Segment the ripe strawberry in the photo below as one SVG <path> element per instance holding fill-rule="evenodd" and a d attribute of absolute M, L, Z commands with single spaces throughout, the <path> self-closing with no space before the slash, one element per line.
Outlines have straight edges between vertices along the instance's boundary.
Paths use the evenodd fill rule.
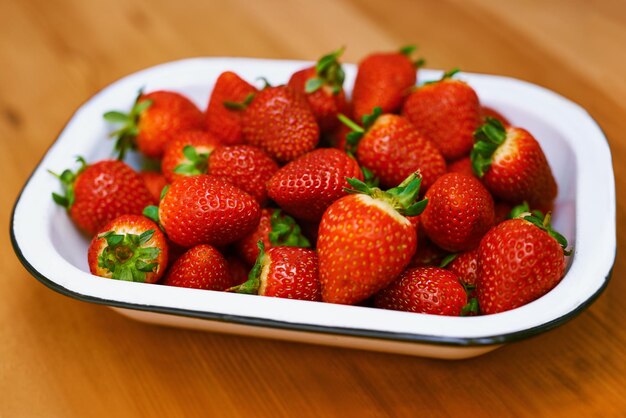
<path fill-rule="evenodd" d="M 169 91 L 156 91 L 146 94 L 140 92 L 132 108 L 128 114 L 118 111 L 110 111 L 104 114 L 105 121 L 122 125 L 123 126 L 112 134 L 117 137 L 115 148 L 119 155 L 119 159 L 123 159 L 128 149 L 137 148 L 145 155 L 151 158 L 160 159 L 168 142 L 178 133 L 185 130 L 203 129 L 204 125 L 202 112 L 187 98 L 181 94 Z"/>
<path fill-rule="evenodd" d="M 253 196 L 260 205 L 266 205 L 268 193 L 267 183 L 278 170 L 279 168 L 275 161 L 261 149 L 253 146 L 246 145 L 228 146 L 217 147 L 209 156 L 208 162 L 209 174 L 223 178 Z"/>
<path fill-rule="evenodd" d="M 325 211 L 332 203 L 346 194 L 344 189 L 348 184 L 345 178 L 354 177 L 362 181 L 363 175 L 356 161 L 344 152 L 334 149 L 326 148 L 313 151 L 291 162 L 279 170 L 267 183 L 268 194 L 280 207 L 290 214 L 300 219 L 311 221 L 319 221 Z"/>
<path fill-rule="evenodd" d="M 88 165 L 83 158 L 79 156 L 78 161 L 82 164 L 75 174 L 70 169 L 63 171 L 60 175 L 52 173 L 61 181 L 65 195 L 63 196 L 56 193 L 52 193 L 54 201 L 67 209 L 72 220 L 83 231 L 92 236 L 106 224 L 119 216 L 126 214 L 141 214 L 145 206 L 152 204 L 152 198 L 141 176 L 123 162 L 114 160 L 105 160 Z"/>
<path fill-rule="evenodd" d="M 478 247 L 472 250 L 460 253 L 455 255 L 454 259 L 447 264 L 446 268 L 457 276 L 462 285 L 469 291 L 472 291 L 476 285 L 478 274 Z"/>
<path fill-rule="evenodd" d="M 410 89 L 415 86 L 417 75 L 417 68 L 422 62 L 413 63 L 409 57 L 415 48 L 411 46 L 403 48 L 399 52 L 375 53 L 368 56 L 359 63 L 357 76 L 354 85 L 352 97 L 353 103 L 353 117 L 357 120 L 370 113 L 376 107 L 381 107 L 383 113 L 393 113 L 399 110 L 406 96 L 410 93 Z"/>
<path fill-rule="evenodd" d="M 281 164 L 295 159 L 314 149 L 317 145 L 319 140 L 319 128 L 311 111 L 304 97 L 287 86 L 278 86 L 276 87 L 268 87 L 256 94 L 254 98 L 244 111 L 242 121 L 244 141 L 250 145 L 258 146 Z"/>
<path fill-rule="evenodd" d="M 549 211 L 557 194 L 557 185 L 547 160 L 540 145 L 530 133 L 522 128 L 512 127 L 504 127 L 498 120 L 489 118 L 487 123 L 481 126 L 475 133 L 476 142 L 471 155 L 474 171 L 482 180 L 489 191 L 496 197 L 512 204 L 518 204 L 526 200 L 531 207 L 544 211 Z"/>
<path fill-rule="evenodd" d="M 495 224 L 497 224 L 512 218 L 511 213 L 514 208 L 512 204 L 506 202 L 500 201 L 495 201 L 494 209 L 495 215 Z M 526 211 L 530 211 L 527 208 Z"/>
<path fill-rule="evenodd" d="M 432 242 L 426 235 L 422 227 L 419 227 L 419 215 L 413 219 L 409 218 L 415 226 L 417 235 L 417 249 L 409 264 L 409 267 L 422 267 L 439 266 L 444 258 L 449 253 L 442 249 Z"/>
<path fill-rule="evenodd" d="M 163 282 L 164 285 L 171 286 L 221 291 L 226 289 L 231 286 L 233 282 L 226 259 L 223 256 L 218 250 L 210 245 L 202 244 L 193 247 L 180 256 L 172 266 L 168 272 Z"/>
<path fill-rule="evenodd" d="M 260 223 L 254 231 L 235 244 L 236 249 L 239 255 L 250 265 L 254 264 L 259 254 L 258 245 L 259 240 L 262 242 L 267 250 L 275 246 L 289 246 L 306 248 L 310 247 L 310 242 L 303 236 L 299 225 L 289 216 L 281 214 L 281 209 L 266 209 L 262 209 Z"/>
<path fill-rule="evenodd" d="M 349 112 L 349 107 L 342 87 L 345 76 L 344 72 L 338 59 L 343 52 L 342 48 L 319 59 L 315 66 L 298 71 L 291 76 L 287 85 L 296 91 L 304 94 L 312 112 L 320 128 L 323 133 L 329 132 L 337 128 L 339 124 L 337 114 Z"/>
<path fill-rule="evenodd" d="M 498 120 L 505 126 L 511 126 L 511 124 L 507 118 L 503 116 L 500 112 L 490 107 L 482 106 L 481 109 L 481 113 L 482 123 L 486 123 L 489 118 L 493 118 Z"/>
<path fill-rule="evenodd" d="M 254 294 L 273 297 L 315 301 L 321 301 L 321 290 L 318 269 L 318 257 L 314 250 L 295 247 L 274 247 L 265 252 L 263 242 L 258 242 L 259 256 L 250 273 L 248 281 L 229 290 L 237 293 Z"/>
<path fill-rule="evenodd" d="M 127 281 L 153 283 L 157 282 L 166 270 L 168 261 L 168 248 L 165 236 L 154 222 L 140 215 L 123 215 L 107 223 L 93 238 L 88 250 L 88 262 L 91 273 L 101 277 Z"/>
<path fill-rule="evenodd" d="M 401 116 L 390 114 L 380 115 L 381 109 L 377 107 L 372 114 L 366 116 L 363 120 L 363 128 L 341 115 L 340 119 L 353 129 L 353 133 L 349 134 L 347 138 L 348 143 L 351 147 L 350 151 L 355 154 L 360 164 L 370 170 L 380 180 L 380 184 L 384 187 L 392 187 L 400 182 L 412 173 L 419 170 L 422 176 L 423 189 L 427 190 L 435 181 L 439 177 L 446 172 L 446 164 L 444 159 L 433 143 L 421 136 L 409 121 Z"/>
<path fill-rule="evenodd" d="M 317 248 L 320 265 L 320 279 L 322 284 L 323 300 L 332 303 L 355 304 L 366 299 L 385 287 L 395 279 L 409 263 L 415 251 L 417 238 L 414 226 L 405 216 L 417 216 L 426 206 L 426 200 L 414 203 L 419 193 L 421 178 L 413 174 L 397 187 L 386 191 L 368 186 L 356 179 L 349 179 L 349 183 L 354 189 L 350 190 L 351 194 L 340 199 L 332 204 L 325 213 L 320 224 Z"/>
<path fill-rule="evenodd" d="M 243 107 L 238 103 L 247 103 L 258 90 L 234 73 L 227 70 L 219 76 L 212 91 L 205 115 L 205 123 L 206 129 L 219 139 L 222 144 L 227 145 L 236 145 L 243 144 L 242 125 L 242 113 Z"/>
<path fill-rule="evenodd" d="M 543 217 L 538 213 L 531 214 L 525 213 L 518 218 L 505 221 L 491 229 L 482 240 L 478 249 L 478 275 L 476 290 L 481 312 L 485 314 L 491 314 L 506 311 L 526 304 L 542 296 L 557 285 L 563 277 L 565 266 L 565 256 L 570 254 L 565 250 L 568 241 L 550 227 L 550 215 Z"/>
<path fill-rule="evenodd" d="M 220 146 L 219 140 L 214 136 L 208 132 L 197 130 L 191 130 L 179 133 L 166 146 L 161 164 L 161 169 L 165 177 L 169 183 L 180 177 L 202 174 L 206 174 L 208 170 L 208 156 L 216 147 Z"/>
<path fill-rule="evenodd" d="M 442 248 L 453 252 L 470 250 L 478 245 L 482 237 L 494 225 L 494 203 L 492 197 L 479 180 L 472 176 L 456 173 L 447 173 L 438 179 L 426 193 L 425 197 L 430 202 L 420 218 L 420 222 L 427 236 L 436 244 Z"/>
<path fill-rule="evenodd" d="M 208 175 L 199 175 L 191 177 L 184 177 L 173 182 L 163 197 L 158 208 L 158 218 L 168 237 L 174 242 L 187 248 L 202 244 L 208 244 L 216 246 L 224 245 L 237 241 L 253 231 L 259 223 L 260 215 L 260 209 L 258 204 L 250 195 L 223 179 Z"/>
<path fill-rule="evenodd" d="M 447 172 L 451 172 L 460 173 L 476 177 L 475 173 L 473 171 L 472 163 L 470 158 L 471 157 L 467 156 L 462 158 L 448 164 L 447 168 Z"/>
<path fill-rule="evenodd" d="M 406 100 L 402 109 L 402 113 L 417 129 L 422 135 L 431 140 L 447 160 L 453 160 L 458 159 L 469 153 L 473 145 L 473 132 L 481 124 L 481 109 L 478 97 L 473 89 L 466 82 L 450 79 L 459 70 L 454 70 L 445 74 L 441 80 L 425 84 L 414 91 Z"/>
<path fill-rule="evenodd" d="M 460 316 L 467 301 L 466 292 L 456 276 L 452 273 L 444 269 L 436 267 L 423 267 L 406 270 L 399 278 L 377 294 L 375 298 L 375 306 L 379 308 L 428 314 L 452 316 Z"/>
<path fill-rule="evenodd" d="M 162 192 L 164 188 L 168 183 L 165 177 L 161 172 L 153 171 L 143 171 L 139 173 L 143 180 L 152 198 L 152 203 L 158 205 L 160 198 Z"/>

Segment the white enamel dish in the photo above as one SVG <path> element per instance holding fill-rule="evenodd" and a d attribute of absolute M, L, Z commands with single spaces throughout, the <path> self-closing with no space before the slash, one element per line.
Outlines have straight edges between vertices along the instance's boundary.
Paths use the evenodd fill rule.
<path fill-rule="evenodd" d="M 148 322 L 246 335 L 442 358 L 467 358 L 488 352 L 503 344 L 538 334 L 568 321 L 592 303 L 607 285 L 614 261 L 616 246 L 614 180 L 610 150 L 603 132 L 584 109 L 551 91 L 529 83 L 504 77 L 463 73 L 459 76 L 476 89 L 483 104 L 499 110 L 515 125 L 528 129 L 541 143 L 558 182 L 559 192 L 554 213 L 554 227 L 566 236 L 574 247 L 574 254 L 569 258 L 566 276 L 557 287 L 543 297 L 518 309 L 494 315 L 475 317 L 443 317 L 360 307 L 281 299 L 108 280 L 89 275 L 86 257 L 88 240 L 73 226 L 63 208 L 53 204 L 50 194 L 59 190 L 59 183 L 47 170 L 58 172 L 76 165 L 74 156 L 83 155 L 89 162 L 112 156 L 112 143 L 107 137 L 112 128 L 101 117 L 108 110 L 130 108 L 139 89 L 168 89 L 184 93 L 203 109 L 207 102 L 213 83 L 222 71 L 232 70 L 251 82 L 263 75 L 273 84 L 285 83 L 292 72 L 311 64 L 306 62 L 228 58 L 195 58 L 159 65 L 125 77 L 98 93 L 77 110 L 30 177 L 15 204 L 11 225 L 11 237 L 16 254 L 34 277 L 55 291 L 81 300 L 107 305 L 132 318 Z M 346 64 L 346 88 L 352 88 L 356 66 Z M 420 81 L 437 79 L 441 71 L 419 70 Z"/>

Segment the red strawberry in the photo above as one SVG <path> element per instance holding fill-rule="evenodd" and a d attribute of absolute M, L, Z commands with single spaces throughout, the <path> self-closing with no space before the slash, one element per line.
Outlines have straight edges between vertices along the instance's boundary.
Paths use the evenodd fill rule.
<path fill-rule="evenodd" d="M 259 257 L 250 273 L 248 281 L 228 290 L 240 293 L 255 294 L 272 297 L 316 301 L 321 301 L 321 289 L 319 279 L 317 254 L 313 250 L 294 247 L 273 247 L 265 253 L 264 244 L 260 240 L 258 244 L 259 252 Z"/>
<path fill-rule="evenodd" d="M 168 183 L 165 177 L 161 172 L 151 171 L 143 171 L 139 173 L 144 181 L 147 188 L 152 198 L 152 204 L 158 204 L 163 189 Z"/>
<path fill-rule="evenodd" d="M 478 271 L 478 247 L 472 250 L 457 254 L 455 256 L 453 260 L 447 264 L 446 268 L 456 275 L 464 287 L 469 290 L 473 290 L 476 286 Z"/>
<path fill-rule="evenodd" d="M 475 173 L 474 175 L 471 159 L 467 156 L 462 158 L 448 164 L 447 168 L 447 172 L 451 172 L 460 173 L 476 177 Z"/>
<path fill-rule="evenodd" d="M 508 119 L 504 117 L 501 113 L 494 109 L 489 107 L 483 106 L 481 108 L 481 115 L 483 123 L 486 123 L 488 118 L 493 118 L 498 120 L 505 126 L 511 126 L 511 124 Z"/>
<path fill-rule="evenodd" d="M 210 245 L 202 244 L 190 249 L 177 259 L 170 269 L 163 282 L 164 285 L 171 286 L 222 291 L 233 285 L 233 282 L 226 259 L 223 256 L 218 250 Z"/>
<path fill-rule="evenodd" d="M 299 226 L 294 219 L 289 216 L 281 214 L 280 209 L 263 209 L 261 213 L 261 218 L 258 226 L 253 232 L 236 243 L 236 248 L 239 255 L 250 265 L 254 264 L 259 254 L 258 245 L 259 240 L 262 242 L 267 250 L 275 246 L 310 247 L 310 243 L 302 234 Z"/>
<path fill-rule="evenodd" d="M 400 182 L 412 173 L 419 170 L 422 176 L 423 189 L 427 190 L 435 180 L 446 172 L 446 166 L 444 158 L 433 144 L 418 133 L 409 121 L 401 116 L 390 114 L 380 115 L 381 109 L 377 107 L 372 115 L 367 115 L 363 120 L 364 129 L 341 115 L 341 120 L 352 128 L 354 132 L 348 135 L 347 140 L 361 165 L 368 168 L 379 179 L 382 186 L 387 187 L 392 187 Z"/>
<path fill-rule="evenodd" d="M 496 226 L 487 233 L 481 242 L 478 251 L 478 275 L 476 290 L 481 311 L 484 315 L 506 311 L 526 304 L 542 296 L 557 285 L 564 275 L 565 263 L 567 240 L 551 228 L 549 215 L 542 219 L 539 213 L 531 214 L 525 213 L 522 217 L 505 221 Z"/>
<path fill-rule="evenodd" d="M 423 267 L 406 270 L 399 278 L 377 294 L 375 298 L 375 306 L 379 308 L 437 315 L 460 316 L 467 301 L 467 294 L 458 279 L 453 273 L 438 267 Z"/>
<path fill-rule="evenodd" d="M 422 227 L 419 227 L 419 215 L 413 219 L 409 218 L 416 228 L 417 238 L 417 249 L 408 267 L 418 267 L 439 266 L 444 258 L 449 253 L 436 245 L 426 236 Z"/>
<path fill-rule="evenodd" d="M 304 93 L 310 107 L 319 125 L 321 132 L 329 132 L 338 127 L 339 122 L 336 116 L 340 113 L 346 113 L 350 110 L 342 87 L 345 75 L 338 58 L 343 54 L 343 48 L 322 57 L 315 66 L 301 70 L 293 74 L 287 85 L 298 92 Z"/>
<path fill-rule="evenodd" d="M 212 91 L 205 115 L 206 129 L 219 139 L 222 144 L 227 145 L 238 145 L 243 143 L 242 126 L 241 120 L 243 107 L 239 103 L 247 103 L 258 90 L 234 73 L 227 70 L 219 76 Z"/>
<path fill-rule="evenodd" d="M 416 84 L 417 72 L 416 68 L 421 62 L 415 63 L 410 60 L 409 56 L 415 48 L 411 47 L 406 47 L 397 52 L 371 54 L 360 62 L 352 94 L 353 106 L 353 117 L 357 120 L 370 113 L 376 107 L 381 107 L 383 113 L 393 113 L 399 110 L 405 97 L 410 93 L 410 89 Z"/>
<path fill-rule="evenodd" d="M 419 193 L 420 178 L 414 174 L 397 187 L 386 192 L 376 188 L 371 188 L 356 179 L 349 179 L 353 193 L 338 200 L 327 209 L 320 224 L 317 248 L 320 265 L 320 279 L 322 284 L 323 300 L 332 303 L 355 304 L 368 298 L 391 283 L 407 266 L 415 252 L 417 240 L 414 226 L 404 215 L 416 217 L 423 209 L 427 201 L 414 202 Z"/>
<path fill-rule="evenodd" d="M 473 132 L 481 124 L 481 109 L 478 97 L 473 89 L 464 82 L 450 78 L 459 70 L 454 70 L 445 74 L 441 80 L 434 82 L 428 83 L 418 88 L 406 99 L 402 111 L 402 115 L 408 118 L 421 134 L 432 141 L 447 160 L 453 160 L 463 157 L 473 148 Z"/>
<path fill-rule="evenodd" d="M 220 177 L 227 180 L 234 185 L 247 192 L 255 198 L 260 205 L 265 205 L 267 201 L 268 191 L 266 185 L 279 168 L 275 161 L 259 148 L 247 145 L 237 145 L 239 146 L 221 147 L 216 148 L 209 156 L 208 162 L 209 174 Z"/>
<path fill-rule="evenodd" d="M 206 174 L 208 169 L 208 156 L 216 147 L 220 146 L 219 140 L 211 134 L 204 131 L 194 130 L 179 133 L 168 144 L 164 152 L 161 164 L 161 169 L 165 177 L 169 183 L 180 177 L 202 174 Z"/>
<path fill-rule="evenodd" d="M 494 209 L 495 215 L 495 225 L 506 220 L 512 218 L 511 211 L 515 208 L 512 204 L 506 202 L 500 201 L 495 201 Z M 530 211 L 527 208 L 526 211 Z"/>
<path fill-rule="evenodd" d="M 480 177 L 487 188 L 494 196 L 512 204 L 518 204 L 526 200 L 531 207 L 546 211 L 550 210 L 557 193 L 557 185 L 547 160 L 540 145 L 530 133 L 522 128 L 510 127 L 505 127 L 495 119 L 491 119 L 475 133 L 476 141 L 471 156 L 475 173 Z"/>
<path fill-rule="evenodd" d="M 163 197 L 158 208 L 158 218 L 167 235 L 174 242 L 187 248 L 202 244 L 208 244 L 216 246 L 224 245 L 237 241 L 253 231 L 259 223 L 260 215 L 260 209 L 258 204 L 251 195 L 234 186 L 221 178 L 207 175 L 198 175 L 191 177 L 184 177 L 173 182 Z"/>
<path fill-rule="evenodd" d="M 287 86 L 279 86 L 277 87 L 268 87 L 256 94 L 249 106 L 244 110 L 242 122 L 244 140 L 247 144 L 260 147 L 278 162 L 283 163 L 293 160 L 312 150 L 317 146 L 319 139 L 319 128 L 305 98 Z"/>
<path fill-rule="evenodd" d="M 155 223 L 141 215 L 123 215 L 107 223 L 93 238 L 88 250 L 88 262 L 91 273 L 101 277 L 127 281 L 153 283 L 157 282 L 166 270 L 168 261 L 168 248 L 165 237 Z"/>
<path fill-rule="evenodd" d="M 145 155 L 151 158 L 160 159 L 167 145 L 177 133 L 186 130 L 202 129 L 204 125 L 202 112 L 187 98 L 181 94 L 169 91 L 156 91 L 146 94 L 140 93 L 134 105 L 128 114 L 117 111 L 111 111 L 104 114 L 105 120 L 124 125 L 113 134 L 118 137 L 115 148 L 119 153 L 119 159 L 123 159 L 127 150 L 136 147 Z"/>
<path fill-rule="evenodd" d="M 80 156 L 78 160 L 82 165 L 76 173 L 66 169 L 61 175 L 54 174 L 61 182 L 65 193 L 64 197 L 55 193 L 51 194 L 56 203 L 67 208 L 70 216 L 74 223 L 81 229 L 92 236 L 107 223 L 124 214 L 141 214 L 143 209 L 152 203 L 152 198 L 141 176 L 123 162 L 114 160 L 105 160 L 89 165 Z"/>
<path fill-rule="evenodd" d="M 346 194 L 344 187 L 349 186 L 345 177 L 354 177 L 362 180 L 363 176 L 357 162 L 344 152 L 334 149 L 326 148 L 313 151 L 291 162 L 279 170 L 267 183 L 268 195 L 284 210 L 297 218 L 310 221 L 319 221 L 327 208 L 335 201 Z"/>
<path fill-rule="evenodd" d="M 447 173 L 436 181 L 426 193 L 425 197 L 429 204 L 420 218 L 420 222 L 429 238 L 436 244 L 444 249 L 454 252 L 470 250 L 478 245 L 482 236 L 494 225 L 494 203 L 492 197 L 479 180 L 472 176 L 456 173 Z"/>

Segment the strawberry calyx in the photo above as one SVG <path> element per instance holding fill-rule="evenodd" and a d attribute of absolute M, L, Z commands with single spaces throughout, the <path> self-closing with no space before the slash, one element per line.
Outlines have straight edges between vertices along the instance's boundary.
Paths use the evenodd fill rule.
<path fill-rule="evenodd" d="M 160 264 L 156 260 L 159 255 L 161 250 L 156 247 L 146 247 L 145 245 L 153 236 L 156 230 L 152 229 L 139 234 L 118 234 L 114 231 L 109 231 L 98 236 L 101 239 L 105 239 L 107 244 L 98 257 L 98 267 L 108 270 L 112 273 L 112 278 L 118 280 L 138 282 L 145 282 L 146 274 L 156 272 Z"/>
<path fill-rule="evenodd" d="M 439 266 L 441 268 L 445 268 L 453 261 L 457 258 L 459 254 L 457 253 L 450 253 L 443 258 Z"/>
<path fill-rule="evenodd" d="M 230 110 L 239 111 L 246 109 L 250 103 L 251 103 L 255 96 L 255 93 L 249 93 L 242 102 L 229 101 L 225 101 L 222 103 L 224 107 Z"/>
<path fill-rule="evenodd" d="M 309 240 L 303 235 L 300 227 L 292 217 L 287 215 L 282 214 L 280 209 L 275 209 L 270 217 L 271 229 L 269 233 L 269 239 L 273 246 L 283 246 L 307 248 L 311 247 Z"/>
<path fill-rule="evenodd" d="M 123 160 L 128 150 L 136 148 L 135 138 L 139 133 L 139 129 L 138 125 L 142 113 L 152 105 L 153 101 L 149 99 L 139 101 L 143 94 L 143 90 L 140 90 L 134 103 L 130 111 L 126 113 L 119 111 L 109 111 L 103 114 L 105 121 L 116 124 L 121 124 L 121 128 L 114 131 L 109 135 L 116 138 L 114 149 L 117 154 L 117 160 Z"/>
<path fill-rule="evenodd" d="M 83 157 L 79 156 L 75 158 L 81 165 L 75 173 L 69 169 L 64 170 L 60 175 L 50 170 L 47 170 L 60 181 L 63 189 L 63 194 L 52 193 L 52 197 L 55 203 L 68 209 L 70 209 L 75 200 L 74 187 L 75 182 L 79 175 L 86 169 L 88 165 L 86 161 Z"/>
<path fill-rule="evenodd" d="M 338 95 L 341 91 L 345 77 L 344 71 L 338 59 L 343 53 L 346 47 L 341 47 L 341 48 L 333 52 L 323 56 L 317 61 L 315 68 L 316 76 L 307 80 L 305 86 L 305 92 L 309 94 L 313 93 L 325 85 L 331 87 L 333 95 Z"/>
<path fill-rule="evenodd" d="M 407 45 L 402 47 L 397 51 L 401 54 L 407 56 L 409 59 L 417 49 L 417 45 Z M 423 67 L 424 66 L 426 61 L 423 57 L 421 57 L 412 61 L 414 67 L 419 68 Z"/>
<path fill-rule="evenodd" d="M 505 127 L 499 120 L 488 116 L 485 123 L 474 132 L 474 136 L 475 142 L 472 150 L 470 156 L 473 171 L 478 177 L 482 177 L 492 164 L 492 157 L 494 153 L 505 141 L 507 136 Z"/>
<path fill-rule="evenodd" d="M 524 201 L 524 203 L 513 208 L 510 215 L 511 219 L 522 219 L 531 223 L 542 230 L 546 232 L 560 244 L 563 249 L 565 255 L 568 256 L 572 254 L 572 249 L 568 250 L 567 248 L 569 244 L 566 238 L 561 234 L 553 229 L 551 223 L 551 214 L 549 211 L 545 216 L 540 210 L 530 210 L 528 203 Z"/>
<path fill-rule="evenodd" d="M 416 216 L 422 213 L 426 206 L 428 201 L 426 198 L 416 202 L 419 194 L 422 178 L 420 172 L 415 172 L 410 175 L 398 186 L 388 190 L 384 191 L 377 187 L 371 187 L 359 179 L 353 178 L 346 178 L 346 180 L 352 188 L 343 188 L 347 193 L 356 194 L 365 194 L 370 196 L 375 199 L 384 201 L 391 205 L 396 211 L 405 216 Z"/>
<path fill-rule="evenodd" d="M 364 166 L 361 166 L 361 171 L 363 174 L 364 179 L 364 183 L 370 187 L 378 187 L 380 181 L 378 177 L 374 175 L 374 174 L 371 170 Z"/>
<path fill-rule="evenodd" d="M 451 79 L 452 78 L 456 75 L 462 71 L 457 67 L 443 73 L 440 79 L 428 81 L 424 82 L 423 85 L 430 85 L 434 84 Z"/>
<path fill-rule="evenodd" d="M 337 116 L 339 120 L 351 130 L 346 136 L 346 150 L 349 154 L 354 155 L 359 142 L 367 131 L 375 122 L 382 113 L 382 108 L 377 106 L 373 110 L 371 114 L 363 115 L 362 120 L 362 126 L 360 126 L 355 122 L 343 114 L 338 114 Z"/>
<path fill-rule="evenodd" d="M 261 275 L 265 259 L 265 247 L 262 241 L 260 239 L 257 243 L 259 254 L 248 276 L 248 280 L 242 284 L 226 289 L 227 292 L 257 295 L 261 284 Z"/>
<path fill-rule="evenodd" d="M 463 307 L 461 311 L 460 316 L 475 316 L 479 314 L 479 306 L 477 298 L 470 298 L 467 304 Z M 466 288 L 466 291 L 471 290 Z"/>
<path fill-rule="evenodd" d="M 211 152 L 206 152 L 198 153 L 195 147 L 187 144 L 183 149 L 183 154 L 186 160 L 186 161 L 175 167 L 174 173 L 186 175 L 190 176 L 194 175 L 205 174 L 208 170 L 208 159 Z"/>

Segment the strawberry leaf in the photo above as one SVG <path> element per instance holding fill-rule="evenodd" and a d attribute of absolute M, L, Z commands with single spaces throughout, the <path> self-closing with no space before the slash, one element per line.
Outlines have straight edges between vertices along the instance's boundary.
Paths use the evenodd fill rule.
<path fill-rule="evenodd" d="M 458 257 L 458 253 L 451 253 L 453 254 L 448 254 L 448 255 L 444 257 L 439 266 L 440 268 L 444 268 L 446 267 L 453 261 Z"/>
<path fill-rule="evenodd" d="M 305 86 L 305 92 L 309 94 L 313 93 L 318 90 L 323 86 L 324 82 L 321 78 L 317 77 L 315 77 L 307 80 Z"/>

